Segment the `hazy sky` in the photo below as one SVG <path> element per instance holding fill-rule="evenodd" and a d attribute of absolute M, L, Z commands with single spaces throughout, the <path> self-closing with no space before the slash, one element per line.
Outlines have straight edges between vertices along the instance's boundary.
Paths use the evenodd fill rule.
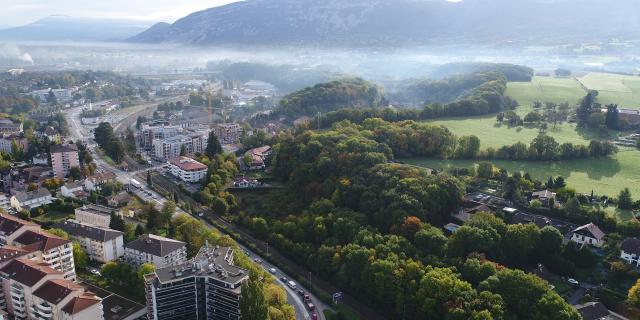
<path fill-rule="evenodd" d="M 144 20 L 172 22 L 192 12 L 237 1 L 238 0 L 0 0 L 0 25 L 24 25 L 50 15 L 65 15 L 77 17 L 129 18 Z"/>

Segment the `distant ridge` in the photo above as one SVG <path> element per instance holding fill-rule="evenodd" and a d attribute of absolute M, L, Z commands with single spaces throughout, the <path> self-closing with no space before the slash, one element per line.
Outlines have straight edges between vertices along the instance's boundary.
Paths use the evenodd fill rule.
<path fill-rule="evenodd" d="M 566 39 L 587 41 L 617 37 L 637 37 L 640 33 L 640 1 L 609 0 L 466 0 L 459 2 L 440 0 L 247 0 L 192 13 L 170 25 L 156 25 L 129 40 L 148 43 L 171 42 L 199 45 L 234 44 L 300 44 L 379 45 L 469 43 L 493 43 L 526 41 L 534 39 L 561 42 Z M 603 21 L 616 21 L 609 24 Z"/>

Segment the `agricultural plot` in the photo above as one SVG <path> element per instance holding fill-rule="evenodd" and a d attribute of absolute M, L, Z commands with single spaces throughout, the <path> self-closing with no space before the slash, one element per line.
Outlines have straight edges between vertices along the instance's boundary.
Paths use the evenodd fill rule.
<path fill-rule="evenodd" d="M 592 72 L 577 80 L 590 90 L 597 90 L 599 93 L 597 101 L 603 104 L 617 104 L 623 108 L 634 109 L 640 109 L 640 77 L 603 73 L 596 73 Z"/>
<path fill-rule="evenodd" d="M 534 101 L 562 103 L 567 102 L 571 105 L 575 105 L 586 95 L 586 91 L 582 87 L 579 82 L 572 78 L 535 77 L 529 82 L 508 82 L 506 94 L 518 101 L 520 105 L 515 112 L 524 115 L 533 110 L 532 105 Z"/>

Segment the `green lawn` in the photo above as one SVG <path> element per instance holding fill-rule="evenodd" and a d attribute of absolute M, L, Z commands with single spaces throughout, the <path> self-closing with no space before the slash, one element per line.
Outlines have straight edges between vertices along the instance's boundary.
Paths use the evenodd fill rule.
<path fill-rule="evenodd" d="M 640 109 L 640 77 L 605 73 L 598 73 L 592 72 L 583 77 L 577 79 L 588 88 L 592 90 L 599 90 L 598 102 L 605 104 L 615 103 L 622 107 L 632 109 Z"/>
<path fill-rule="evenodd" d="M 562 103 L 567 102 L 572 106 L 576 105 L 587 93 L 582 87 L 579 82 L 572 78 L 535 77 L 529 82 L 508 82 L 506 94 L 518 101 L 520 105 L 516 111 L 522 116 L 533 110 L 532 105 L 534 101 Z"/>
<path fill-rule="evenodd" d="M 640 152 L 632 149 L 621 149 L 619 153 L 611 158 L 593 159 L 584 159 L 567 161 L 547 162 L 525 161 L 512 161 L 500 160 L 492 161 L 497 167 L 504 168 L 511 172 L 518 171 L 530 173 L 536 179 L 546 181 L 549 176 L 563 176 L 569 185 L 579 192 L 589 194 L 591 190 L 600 195 L 617 196 L 621 189 L 628 187 L 636 199 L 640 198 Z M 401 160 L 407 163 L 437 169 L 444 169 L 454 167 L 470 167 L 479 161 L 473 160 L 447 160 L 415 158 Z M 629 219 L 630 213 L 622 213 L 621 215 Z"/>

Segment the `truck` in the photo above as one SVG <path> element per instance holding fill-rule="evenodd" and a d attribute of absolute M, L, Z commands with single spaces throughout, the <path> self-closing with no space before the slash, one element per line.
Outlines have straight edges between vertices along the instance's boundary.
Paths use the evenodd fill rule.
<path fill-rule="evenodd" d="M 130 182 L 133 187 L 138 189 L 142 188 L 142 184 L 138 181 L 135 179 L 131 179 Z"/>

